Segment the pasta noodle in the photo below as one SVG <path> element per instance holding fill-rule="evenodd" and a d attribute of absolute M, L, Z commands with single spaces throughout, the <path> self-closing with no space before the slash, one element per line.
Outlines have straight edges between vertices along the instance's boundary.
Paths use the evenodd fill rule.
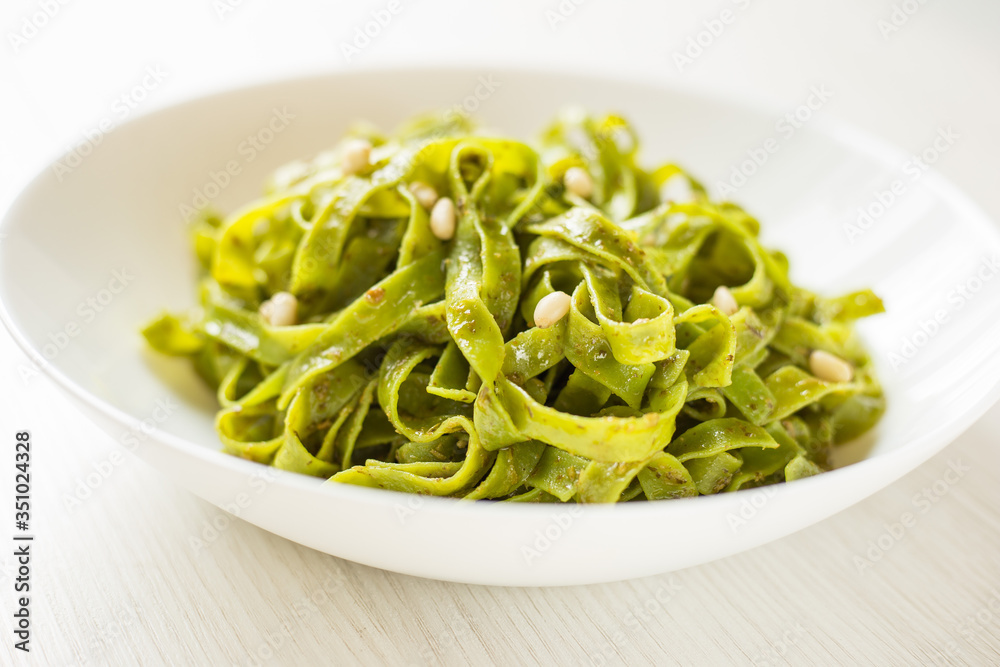
<path fill-rule="evenodd" d="M 831 447 L 871 429 L 884 411 L 884 399 L 869 358 L 852 328 L 854 320 L 883 311 L 881 301 L 868 289 L 828 300 L 791 284 L 786 256 L 760 245 L 758 221 L 734 203 L 710 201 L 701 185 L 673 163 L 648 171 L 637 164 L 638 139 L 625 119 L 566 112 L 532 145 L 476 130 L 466 118 L 419 117 L 390 137 L 364 126 L 352 130 L 350 140 L 371 143 L 370 162 L 358 172 L 345 166 L 343 147 L 276 171 L 263 198 L 224 218 L 204 211 L 194 226 L 194 250 L 200 261 L 199 306 L 186 314 L 162 314 L 142 331 L 153 349 L 187 358 L 219 395 L 218 432 L 226 452 L 283 469 L 345 483 L 420 494 L 527 502 L 610 502 L 695 496 L 794 480 L 828 469 Z M 415 181 L 454 201 L 454 237 L 444 241 L 432 229 L 429 212 L 410 189 Z M 570 297 L 568 312 L 549 327 L 534 326 L 535 308 L 544 297 L 560 290 Z M 274 325 L 261 312 L 262 303 L 284 291 L 294 296 L 296 324 Z M 818 376 L 809 360 L 817 349 L 849 363 L 850 380 Z M 563 177 L 571 167 L 586 171 L 591 191 L 564 185 Z M 665 189 L 687 192 L 676 201 L 661 198 Z"/>

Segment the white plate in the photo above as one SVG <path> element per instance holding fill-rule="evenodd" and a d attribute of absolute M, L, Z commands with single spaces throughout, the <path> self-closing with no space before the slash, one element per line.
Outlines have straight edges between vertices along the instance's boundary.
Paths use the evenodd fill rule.
<path fill-rule="evenodd" d="M 1000 237 L 988 219 L 964 196 L 932 171 L 914 178 L 907 156 L 853 130 L 811 118 L 791 136 L 778 122 L 790 109 L 771 111 L 730 98 L 683 89 L 574 75 L 507 70 L 412 69 L 344 73 L 285 81 L 213 95 L 134 119 L 38 175 L 5 215 L 0 251 L 2 318 L 20 345 L 95 421 L 164 474 L 211 502 L 267 530 L 330 554 L 389 570 L 445 580 L 498 585 L 557 585 L 591 583 L 643 576 L 710 561 L 780 538 L 860 501 L 932 456 L 976 419 L 997 399 L 1000 374 L 1000 280 L 992 280 Z M 290 159 L 314 154 L 334 142 L 351 121 L 367 119 L 386 129 L 419 110 L 463 105 L 502 131 L 530 138 L 557 109 L 569 104 L 624 113 L 638 126 L 647 163 L 675 158 L 712 186 L 753 153 L 762 164 L 734 196 L 762 219 L 765 239 L 791 256 L 794 279 L 822 292 L 835 293 L 870 284 L 884 298 L 889 312 L 862 325 L 880 368 L 889 400 L 889 411 L 873 436 L 844 452 L 863 461 L 817 477 L 768 489 L 701 498 L 614 506 L 534 506 L 457 502 L 344 486 L 321 490 L 319 480 L 277 471 L 222 454 L 212 424 L 214 401 L 184 364 L 148 355 L 136 330 L 161 307 L 182 308 L 193 302 L 192 259 L 180 209 L 205 193 L 224 211 L 255 197 L 269 171 Z M 852 242 L 843 228 L 899 179 L 895 201 Z M 909 340 L 911 358 L 891 361 Z M 776 146 L 764 161 L 758 149 Z"/>

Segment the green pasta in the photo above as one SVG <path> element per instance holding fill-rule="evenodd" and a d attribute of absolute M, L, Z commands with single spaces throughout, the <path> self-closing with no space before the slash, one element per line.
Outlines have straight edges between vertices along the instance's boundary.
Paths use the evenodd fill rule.
<path fill-rule="evenodd" d="M 204 211 L 194 224 L 194 246 L 201 268 L 198 307 L 185 314 L 162 314 L 142 331 L 151 346 L 162 353 L 190 358 L 197 372 L 219 394 L 218 432 L 226 452 L 274 467 L 345 483 L 419 494 L 523 502 L 613 502 L 689 497 L 795 480 L 829 469 L 831 448 L 874 427 L 886 404 L 870 359 L 854 331 L 854 320 L 883 311 L 882 302 L 868 289 L 828 300 L 791 284 L 786 256 L 759 244 L 759 222 L 734 203 L 711 201 L 700 184 L 674 163 L 648 170 L 637 164 L 638 138 L 624 118 L 569 112 L 559 116 L 532 145 L 478 130 L 465 117 L 424 116 L 411 121 L 390 137 L 360 126 L 332 151 L 275 172 L 263 198 L 225 217 Z"/>

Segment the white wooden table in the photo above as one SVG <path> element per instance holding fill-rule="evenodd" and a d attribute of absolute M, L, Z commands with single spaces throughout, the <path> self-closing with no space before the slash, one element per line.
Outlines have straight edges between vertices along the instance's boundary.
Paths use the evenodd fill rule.
<path fill-rule="evenodd" d="M 26 372 L 27 361 L 4 333 L 0 338 L 0 440 L 28 427 L 34 438 L 33 633 L 30 656 L 12 650 L 13 560 L 9 551 L 10 446 L 3 446 L 0 657 L 1 665 L 624 664 L 1000 664 L 1000 488 L 1000 408 L 995 408 L 940 455 L 872 498 L 812 528 L 747 553 L 672 574 L 608 585 L 540 590 L 463 586 L 396 575 L 336 559 L 290 543 L 233 518 L 174 486 L 83 419 L 45 378 Z M 843 117 L 914 152 L 926 147 L 939 125 L 953 125 L 961 139 L 935 166 L 956 181 L 996 218 L 1000 218 L 999 157 L 1000 5 L 990 0 L 925 3 L 900 0 L 893 31 L 893 0 L 798 3 L 793 0 L 729 1 L 672 8 L 655 3 L 613 3 L 609 0 L 489 3 L 407 0 L 382 31 L 347 62 L 340 44 L 354 40 L 354 29 L 390 3 L 374 0 L 345 7 L 316 7 L 320 3 L 207 0 L 164 3 L 154 10 L 120 0 L 62 4 L 32 33 L 40 3 L 18 0 L 0 10 L 4 41 L 0 48 L 0 200 L 5 206 L 37 168 L 112 111 L 115 99 L 140 81 L 144 67 L 160 65 L 169 75 L 144 103 L 148 109 L 218 86 L 286 72 L 460 56 L 479 62 L 546 62 L 603 71 L 631 70 L 756 93 L 793 109 L 813 85 L 824 84 L 835 93 L 821 113 Z M 730 20 L 696 57 L 679 69 L 673 56 L 717 18 Z M 970 468 L 954 486 L 942 483 L 950 466 Z M 909 527 L 896 525 L 907 511 L 916 517 Z"/>

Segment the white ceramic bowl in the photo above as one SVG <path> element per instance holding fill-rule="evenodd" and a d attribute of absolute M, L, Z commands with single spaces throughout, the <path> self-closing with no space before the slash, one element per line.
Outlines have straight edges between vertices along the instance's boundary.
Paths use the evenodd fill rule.
<path fill-rule="evenodd" d="M 1000 239 L 994 226 L 969 200 L 938 175 L 903 165 L 909 157 L 858 132 L 812 117 L 790 135 L 779 119 L 796 109 L 768 110 L 726 97 L 654 84 L 515 70 L 399 69 L 334 74 L 278 82 L 214 95 L 136 118 L 39 174 L 5 215 L 0 253 L 2 318 L 21 347 L 102 427 L 164 474 L 209 501 L 269 531 L 339 557 L 394 571 L 453 581 L 505 585 L 560 585 L 599 582 L 649 575 L 716 559 L 780 538 L 858 502 L 931 457 L 977 418 L 997 399 L 1000 374 L 1000 279 L 992 280 Z M 638 126 L 647 163 L 675 158 L 711 185 L 732 176 L 733 165 L 753 174 L 734 196 L 762 219 L 765 240 L 790 254 L 794 279 L 828 294 L 870 284 L 884 298 L 889 312 L 861 326 L 877 360 L 889 399 L 889 411 L 872 437 L 845 450 L 845 460 L 863 460 L 826 474 L 778 487 L 711 497 L 618 506 L 526 506 L 433 499 L 347 486 L 321 489 L 319 480 L 277 471 L 222 454 L 212 424 L 214 401 L 184 364 L 148 354 L 136 330 L 161 307 L 182 308 L 193 302 L 193 265 L 180 209 L 205 196 L 226 211 L 257 195 L 265 177 L 277 165 L 327 148 L 354 120 L 367 119 L 387 129 L 416 111 L 461 105 L 502 131 L 529 138 L 562 106 L 622 111 Z M 858 206 L 872 209 L 898 179 L 894 201 L 850 239 L 843 224 L 856 222 Z"/>

